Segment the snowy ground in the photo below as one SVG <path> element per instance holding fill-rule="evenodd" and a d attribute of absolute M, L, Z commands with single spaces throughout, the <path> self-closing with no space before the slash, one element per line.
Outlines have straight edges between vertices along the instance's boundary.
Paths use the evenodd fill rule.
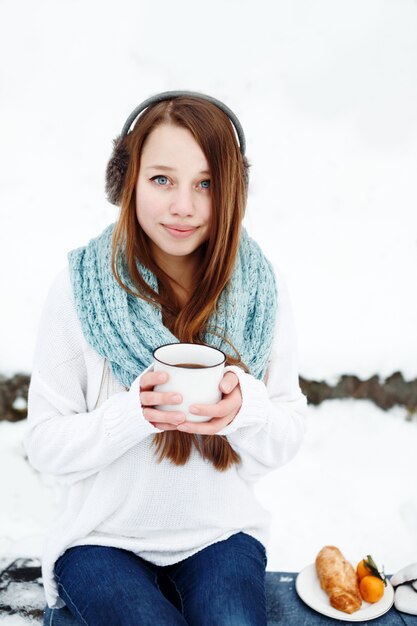
<path fill-rule="evenodd" d="M 328 401 L 317 407 L 310 407 L 306 439 L 301 451 L 291 463 L 266 477 L 256 486 L 259 498 L 272 515 L 272 529 L 269 550 L 268 570 L 298 571 L 313 561 L 317 552 L 325 544 L 336 544 L 354 563 L 370 552 L 379 565 L 384 565 L 387 573 L 393 573 L 402 567 L 417 560 L 417 496 L 415 490 L 415 477 L 417 473 L 417 422 L 405 420 L 406 410 L 397 408 L 387 412 L 381 411 L 369 401 Z M 0 555 L 9 557 L 40 556 L 43 534 L 56 512 L 58 493 L 51 479 L 40 476 L 26 462 L 21 444 L 25 423 L 0 422 L 0 468 L 3 513 L 0 520 Z"/>
<path fill-rule="evenodd" d="M 0 617 L 0 623 L 4 626 L 27 626 L 31 623 L 30 622 L 29 620 L 19 616 L 20 615 L 15 615 L 9 616 L 5 615 L 7 616 Z"/>

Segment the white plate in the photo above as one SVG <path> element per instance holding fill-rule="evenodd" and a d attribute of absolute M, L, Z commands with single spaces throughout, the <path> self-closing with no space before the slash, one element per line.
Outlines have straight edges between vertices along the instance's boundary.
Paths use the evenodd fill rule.
<path fill-rule="evenodd" d="M 324 615 L 338 620 L 356 622 L 371 620 L 380 616 L 387 612 L 393 604 L 394 600 L 394 591 L 392 585 L 387 581 L 383 597 L 378 602 L 371 604 L 363 601 L 360 609 L 351 614 L 340 611 L 331 606 L 328 595 L 321 589 L 319 580 L 316 571 L 315 564 L 313 563 L 302 570 L 297 576 L 295 586 L 298 594 L 303 601 L 311 608 Z"/>

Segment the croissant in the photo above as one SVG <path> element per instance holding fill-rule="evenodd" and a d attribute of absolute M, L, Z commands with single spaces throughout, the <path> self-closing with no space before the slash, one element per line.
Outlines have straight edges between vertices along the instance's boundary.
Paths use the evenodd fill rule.
<path fill-rule="evenodd" d="M 331 606 L 336 609 L 350 614 L 357 610 L 361 607 L 362 601 L 355 572 L 351 564 L 347 562 L 343 555 L 337 547 L 331 546 L 325 546 L 320 551 L 317 556 L 315 561 L 317 574 L 320 582 L 321 588 L 326 592 L 329 597 Z"/>

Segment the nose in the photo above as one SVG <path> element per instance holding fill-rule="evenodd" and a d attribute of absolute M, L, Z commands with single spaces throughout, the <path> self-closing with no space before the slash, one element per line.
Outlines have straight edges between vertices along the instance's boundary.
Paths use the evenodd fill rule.
<path fill-rule="evenodd" d="M 183 188 L 178 188 L 174 194 L 171 198 L 170 210 L 171 214 L 176 215 L 183 217 L 189 216 L 194 214 L 195 210 L 193 192 L 191 188 L 181 187 Z"/>

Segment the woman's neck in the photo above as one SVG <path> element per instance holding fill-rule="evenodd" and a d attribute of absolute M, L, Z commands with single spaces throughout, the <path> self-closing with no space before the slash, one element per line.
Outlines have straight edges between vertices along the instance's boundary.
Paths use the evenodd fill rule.
<path fill-rule="evenodd" d="M 191 294 L 194 284 L 195 278 L 200 261 L 200 254 L 197 249 L 193 254 L 183 257 L 169 256 L 169 258 L 164 255 L 158 254 L 154 254 L 154 258 L 158 265 L 170 279 L 170 284 L 181 306 L 186 304 Z"/>

